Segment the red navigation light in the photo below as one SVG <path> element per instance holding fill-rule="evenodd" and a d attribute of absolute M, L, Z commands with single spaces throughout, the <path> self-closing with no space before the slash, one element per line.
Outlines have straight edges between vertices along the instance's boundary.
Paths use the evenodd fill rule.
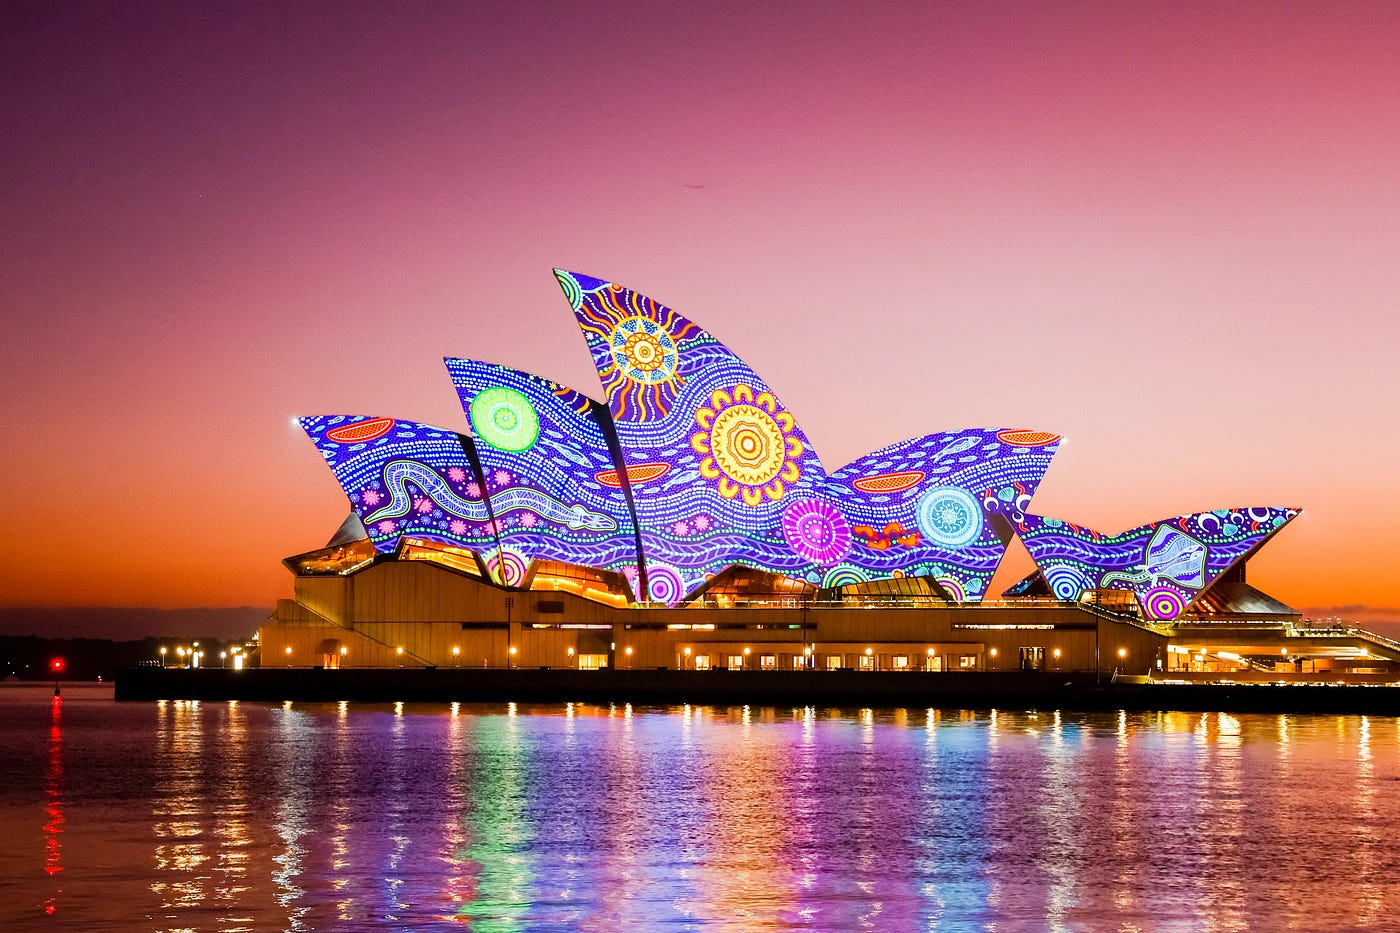
<path fill-rule="evenodd" d="M 54 658 L 51 662 L 50 667 L 52 672 L 56 674 L 62 672 L 65 666 L 63 658 Z"/>

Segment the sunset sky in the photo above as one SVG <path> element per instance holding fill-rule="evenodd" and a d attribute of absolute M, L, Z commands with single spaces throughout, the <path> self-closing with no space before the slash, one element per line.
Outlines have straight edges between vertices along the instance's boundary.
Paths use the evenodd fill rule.
<path fill-rule="evenodd" d="M 540 373 L 599 397 L 598 380 L 552 266 L 626 283 L 695 319 L 753 364 L 798 417 L 830 470 L 880 445 L 934 430 L 985 425 L 1048 429 L 1067 437 L 1032 508 L 1110 532 L 1179 513 L 1226 506 L 1300 506 L 1307 510 L 1251 563 L 1250 581 L 1292 605 L 1364 620 L 1398 620 L 1396 520 L 1400 490 L 1400 4 L 1245 4 L 641 4 L 75 4 L 0 13 L 1 258 L 0 412 L 10 427 L 0 465 L 7 508 L 0 545 L 0 607 L 271 607 L 293 589 L 281 557 L 322 546 L 349 510 L 343 492 L 293 417 L 327 412 L 391 416 L 466 428 L 443 356 L 475 357 Z M 994 583 L 1000 590 L 1031 568 L 1016 544 Z"/>

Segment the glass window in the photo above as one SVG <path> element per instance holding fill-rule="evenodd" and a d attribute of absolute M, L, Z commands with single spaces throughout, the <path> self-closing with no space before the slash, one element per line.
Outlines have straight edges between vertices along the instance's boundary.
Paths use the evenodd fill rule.
<path fill-rule="evenodd" d="M 709 655 L 696 655 L 694 658 L 694 668 L 697 670 L 711 670 L 711 659 Z"/>
<path fill-rule="evenodd" d="M 937 672 L 943 670 L 942 656 L 935 654 L 933 655 L 926 655 L 925 662 L 925 670 Z"/>
<path fill-rule="evenodd" d="M 792 665 L 794 669 L 804 669 L 806 666 L 806 661 L 807 659 L 805 655 L 795 655 L 792 659 L 793 663 Z"/>
<path fill-rule="evenodd" d="M 580 670 L 595 670 L 607 667 L 607 654 L 580 654 L 578 657 L 578 665 Z"/>
<path fill-rule="evenodd" d="M 897 655 L 893 657 L 893 667 L 898 670 L 903 670 L 908 669 L 909 663 L 909 658 L 905 655 Z"/>
<path fill-rule="evenodd" d="M 843 655 L 828 655 L 826 658 L 826 665 L 829 670 L 835 670 L 842 667 Z"/>
<path fill-rule="evenodd" d="M 875 670 L 875 658 L 871 655 L 863 654 L 859 656 L 859 666 L 861 670 Z"/>
<path fill-rule="evenodd" d="M 744 655 L 730 655 L 728 658 L 728 668 L 732 670 L 741 670 L 744 666 Z"/>
<path fill-rule="evenodd" d="M 977 659 L 975 655 L 960 655 L 958 661 L 959 668 L 964 669 L 975 669 Z"/>
<path fill-rule="evenodd" d="M 760 668 L 763 670 L 776 670 L 777 666 L 776 660 L 776 656 L 772 654 L 764 654 L 760 656 Z"/>

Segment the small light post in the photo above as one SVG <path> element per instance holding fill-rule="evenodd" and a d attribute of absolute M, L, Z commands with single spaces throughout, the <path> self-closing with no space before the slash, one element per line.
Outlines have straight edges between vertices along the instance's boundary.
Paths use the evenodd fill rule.
<path fill-rule="evenodd" d="M 54 678 L 54 691 L 53 696 L 60 697 L 59 677 L 63 672 L 65 665 L 64 661 L 61 657 L 52 659 L 50 663 L 50 669 Z"/>

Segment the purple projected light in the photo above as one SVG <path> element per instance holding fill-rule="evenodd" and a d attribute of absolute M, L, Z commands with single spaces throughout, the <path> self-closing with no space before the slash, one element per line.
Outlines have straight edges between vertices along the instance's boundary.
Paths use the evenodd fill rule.
<path fill-rule="evenodd" d="M 1028 515 L 1014 525 L 1050 591 L 1059 599 L 1076 600 L 1086 591 L 1101 589 L 1129 590 L 1135 594 L 1148 618 L 1171 621 L 1189 608 L 1203 591 L 1235 564 L 1247 557 L 1300 513 L 1294 508 L 1255 507 L 1215 510 L 1161 520 L 1111 536 L 1054 518 Z M 1019 584 L 1007 592 L 1015 596 L 1023 587 Z"/>
<path fill-rule="evenodd" d="M 453 431 L 409 421 L 340 415 L 300 418 L 299 422 L 328 463 L 379 552 L 394 552 L 401 537 L 407 535 L 481 552 L 495 549 L 493 519 L 459 434 Z"/>
<path fill-rule="evenodd" d="M 954 599 L 978 600 L 1004 552 L 1004 543 L 984 520 L 985 512 L 1023 515 L 1060 439 L 1044 432 L 979 430 L 929 435 L 879 450 L 828 477 L 809 438 L 761 377 L 716 338 L 679 313 L 622 286 L 581 275 L 555 271 L 578 320 L 604 386 L 626 464 L 654 600 L 673 604 L 728 566 L 740 564 L 830 587 L 907 574 L 932 575 Z"/>
<path fill-rule="evenodd" d="M 640 563 L 624 477 L 617 469 L 609 450 L 600 405 L 572 389 L 508 367 L 461 359 L 446 359 L 446 364 L 472 428 L 482 478 L 493 508 L 504 569 L 540 558 L 617 571 L 635 580 Z M 508 582 L 516 576 L 512 571 L 502 582 Z"/>

